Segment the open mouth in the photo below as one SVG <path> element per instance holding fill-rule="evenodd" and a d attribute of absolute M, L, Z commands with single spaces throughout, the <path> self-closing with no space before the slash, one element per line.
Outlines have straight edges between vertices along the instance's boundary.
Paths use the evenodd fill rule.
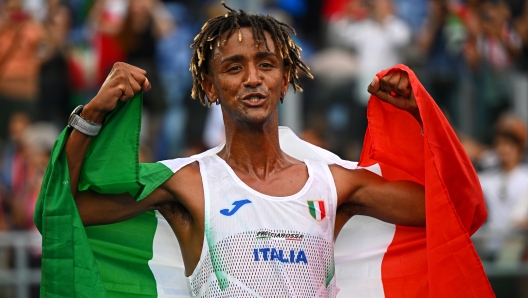
<path fill-rule="evenodd" d="M 263 98 L 260 97 L 252 97 L 244 99 L 245 100 L 251 102 L 257 102 Z"/>
<path fill-rule="evenodd" d="M 257 92 L 254 92 L 247 94 L 242 97 L 242 101 L 251 106 L 258 106 L 262 104 L 265 100 L 266 99 L 266 95 L 263 93 Z"/>
<path fill-rule="evenodd" d="M 262 99 L 261 97 L 254 96 L 252 97 L 244 99 L 248 101 L 251 102 L 256 102 Z"/>

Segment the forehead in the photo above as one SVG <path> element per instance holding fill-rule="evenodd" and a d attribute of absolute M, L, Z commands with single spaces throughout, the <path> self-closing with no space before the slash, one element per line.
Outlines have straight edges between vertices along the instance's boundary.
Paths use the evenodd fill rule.
<path fill-rule="evenodd" d="M 252 28 L 248 27 L 242 27 L 242 28 L 233 30 L 226 43 L 222 45 L 222 41 L 226 38 L 227 32 L 221 35 L 219 39 L 220 41 L 220 46 L 218 46 L 216 42 L 213 49 L 213 59 L 216 60 L 216 58 L 244 54 L 248 55 L 259 52 L 268 51 L 274 53 L 280 58 L 280 54 L 277 52 L 277 48 L 269 32 L 264 31 L 265 40 L 262 40 L 259 45 L 254 37 Z M 267 42 L 268 49 L 266 46 Z"/>

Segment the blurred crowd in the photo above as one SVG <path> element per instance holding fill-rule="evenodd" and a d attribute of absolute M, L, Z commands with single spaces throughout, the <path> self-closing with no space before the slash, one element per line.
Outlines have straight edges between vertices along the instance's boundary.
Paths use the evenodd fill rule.
<path fill-rule="evenodd" d="M 315 79 L 301 78 L 304 92 L 291 100 L 300 101 L 299 135 L 306 140 L 330 150 L 347 159 L 358 160 L 366 126 L 367 86 L 378 71 L 400 63 L 410 66 L 451 122 L 479 174 L 490 213 L 485 229 L 498 236 L 484 239 L 478 250 L 487 261 L 501 260 L 504 247 L 511 251 L 511 244 L 506 235 L 525 237 L 528 230 L 528 169 L 525 158 L 528 116 L 528 3 L 522 0 L 231 0 L 225 2 L 232 7 L 271 15 L 297 29 L 296 41 L 303 49 L 303 59 L 311 68 Z M 31 230 L 34 205 L 54 141 L 65 126 L 70 112 L 77 105 L 87 103 L 95 94 L 116 61 L 124 61 L 146 70 L 153 89 L 144 95 L 144 113 L 141 140 L 141 161 L 152 161 L 191 155 L 223 142 L 222 121 L 219 107 L 206 108 L 190 98 L 192 79 L 188 69 L 192 50 L 189 46 L 205 21 L 224 12 L 219 0 L 0 0 L 0 230 Z M 527 260 L 526 238 L 517 245 L 517 261 Z M 287 122 L 288 113 L 281 110 L 281 122 Z"/>

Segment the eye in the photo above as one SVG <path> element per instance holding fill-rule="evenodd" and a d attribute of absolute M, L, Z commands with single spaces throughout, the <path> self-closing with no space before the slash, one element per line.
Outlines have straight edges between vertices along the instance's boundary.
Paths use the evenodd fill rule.
<path fill-rule="evenodd" d="M 266 62 L 262 63 L 261 62 L 260 66 L 266 68 L 270 68 L 274 67 L 274 65 L 270 63 Z"/>
<path fill-rule="evenodd" d="M 228 71 L 232 72 L 230 71 L 237 71 L 242 69 L 242 67 L 238 65 L 235 65 L 230 67 L 229 66 Z"/>

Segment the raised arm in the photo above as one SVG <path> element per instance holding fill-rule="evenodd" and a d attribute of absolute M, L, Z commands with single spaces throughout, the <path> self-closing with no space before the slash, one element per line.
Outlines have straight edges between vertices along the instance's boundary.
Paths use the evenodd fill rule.
<path fill-rule="evenodd" d="M 121 221 L 148 210 L 150 199 L 137 204 L 129 194 L 113 195 L 100 195 L 93 192 L 78 193 L 78 184 L 84 158 L 89 146 L 92 137 L 74 128 L 67 140 L 65 147 L 70 178 L 71 191 L 76 202 L 83 221 L 86 225 L 99 224 Z M 98 93 L 82 110 L 80 116 L 89 122 L 97 124 L 102 124 L 107 114 L 114 109 L 119 101 L 126 101 L 132 98 L 139 90 L 148 91 L 151 87 L 144 70 L 127 64 L 118 62 L 114 66 Z"/>
<path fill-rule="evenodd" d="M 336 184 L 340 208 L 347 211 L 340 214 L 348 215 L 346 219 L 355 214 L 368 215 L 390 223 L 412 226 L 425 226 L 425 190 L 423 186 L 417 183 L 409 181 L 389 181 L 366 170 L 348 170 L 332 165 L 331 170 Z M 379 99 L 411 114 L 421 126 L 422 122 L 412 87 L 407 73 L 397 69 L 389 72 L 381 78 L 375 77 L 368 87 L 368 91 Z"/>

